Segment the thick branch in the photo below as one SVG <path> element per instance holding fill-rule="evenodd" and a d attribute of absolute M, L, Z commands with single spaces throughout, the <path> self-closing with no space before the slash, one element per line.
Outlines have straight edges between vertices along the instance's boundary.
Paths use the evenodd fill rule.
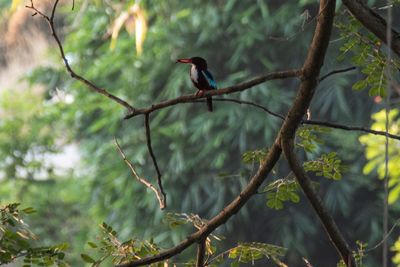
<path fill-rule="evenodd" d="M 348 8 L 355 18 L 361 22 L 365 27 L 379 38 L 383 42 L 387 45 L 387 24 L 384 18 L 383 18 L 366 5 L 362 0 L 342 0 L 343 4 Z M 400 57 L 400 34 L 392 28 L 392 40 L 390 46 L 393 51 Z"/>
<path fill-rule="evenodd" d="M 133 166 L 133 165 L 127 158 L 124 152 L 120 146 L 117 140 L 118 139 L 114 139 L 115 143 L 119 153 L 126 164 L 127 164 L 135 178 L 141 183 L 154 192 L 159 202 L 160 208 L 160 209 L 164 209 L 166 206 L 165 195 L 148 181 L 145 179 L 140 177 L 137 173 Z"/>
<path fill-rule="evenodd" d="M 301 122 L 302 117 L 306 111 L 310 102 L 316 85 L 320 67 L 321 67 L 328 43 L 333 20 L 335 1 L 326 1 L 321 1 L 320 8 L 322 15 L 319 17 L 318 24 L 310 51 L 304 66 L 303 81 L 298 95 L 285 121 L 279 134 L 264 160 L 262 162 L 256 174 L 253 176 L 248 184 L 238 196 L 217 215 L 208 222 L 203 228 L 189 236 L 183 242 L 172 248 L 165 250 L 158 254 L 129 263 L 121 266 L 139 266 L 146 265 L 164 260 L 175 256 L 194 243 L 200 241 L 222 224 L 226 222 L 231 216 L 238 212 L 245 203 L 249 200 L 252 195 L 256 194 L 257 190 L 274 166 L 280 157 L 281 153 L 281 137 L 289 137 L 294 136 L 296 129 Z M 198 99 L 192 96 L 185 96 L 184 101 L 177 99 L 164 102 L 163 106 L 158 106 L 157 109 L 183 102 L 187 102 Z M 142 110 L 141 113 L 149 113 L 156 109 L 154 107 Z M 218 90 L 212 93 L 220 91 Z"/>
<path fill-rule="evenodd" d="M 190 95 L 184 95 L 174 99 L 164 101 L 147 108 L 139 109 L 134 110 L 127 114 L 124 119 L 129 119 L 135 116 L 142 114 L 148 114 L 154 111 L 181 103 L 185 103 L 192 102 L 198 99 L 205 98 L 208 96 L 213 96 L 229 94 L 246 90 L 257 85 L 265 82 L 265 81 L 295 77 L 300 76 L 302 70 L 296 69 L 294 70 L 280 71 L 276 72 L 272 72 L 242 83 L 228 87 L 216 90 L 208 91 L 202 95 L 198 95 L 194 94 Z"/>
<path fill-rule="evenodd" d="M 145 114 L 145 124 L 146 138 L 148 150 L 152 159 L 153 163 L 157 173 L 157 180 L 159 188 L 163 196 L 163 201 L 164 205 L 163 205 L 162 209 L 166 207 L 166 194 L 163 188 L 161 177 L 162 175 L 159 169 L 157 161 L 154 153 L 152 148 L 151 141 L 151 135 L 149 118 L 149 114 Z"/>
<path fill-rule="evenodd" d="M 65 55 L 64 49 L 61 42 L 59 37 L 55 29 L 54 22 L 54 18 L 55 14 L 59 1 L 59 0 L 55 1 L 52 9 L 51 16 L 49 17 L 35 7 L 32 0 L 30 0 L 31 5 L 26 7 L 35 11 L 35 14 L 38 14 L 44 18 L 47 22 L 50 28 L 52 35 L 56 42 L 67 71 L 70 73 L 71 77 L 83 83 L 91 89 L 96 92 L 103 95 L 126 108 L 130 112 L 134 111 L 134 107 L 122 99 L 110 93 L 104 89 L 99 87 L 90 81 L 79 75 L 73 70 L 68 61 Z"/>
<path fill-rule="evenodd" d="M 321 200 L 314 190 L 311 181 L 298 161 L 294 151 L 294 139 L 297 128 L 301 122 L 308 109 L 318 83 L 318 76 L 324 60 L 332 28 L 335 11 L 335 0 L 320 0 L 320 14 L 315 34 L 309 49 L 308 54 L 303 67 L 303 77 L 298 94 L 291 109 L 289 111 L 281 131 L 282 148 L 289 165 L 292 171 L 295 175 L 307 198 L 310 202 L 322 223 L 331 241 L 341 257 L 348 267 L 355 267 L 349 247 L 337 227 L 334 221 L 323 205 Z"/>

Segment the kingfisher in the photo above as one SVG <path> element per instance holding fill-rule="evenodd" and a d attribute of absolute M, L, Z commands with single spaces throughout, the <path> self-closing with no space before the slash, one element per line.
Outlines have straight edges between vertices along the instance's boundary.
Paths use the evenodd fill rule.
<path fill-rule="evenodd" d="M 203 95 L 204 91 L 213 90 L 217 89 L 217 85 L 212 75 L 207 68 L 207 62 L 204 58 L 198 57 L 193 57 L 191 58 L 186 58 L 178 59 L 177 62 L 184 63 L 189 63 L 192 65 L 190 71 L 190 76 L 191 80 L 194 85 L 198 90 L 197 95 Z M 213 112 L 212 98 L 211 96 L 207 96 L 206 99 L 208 111 Z"/>

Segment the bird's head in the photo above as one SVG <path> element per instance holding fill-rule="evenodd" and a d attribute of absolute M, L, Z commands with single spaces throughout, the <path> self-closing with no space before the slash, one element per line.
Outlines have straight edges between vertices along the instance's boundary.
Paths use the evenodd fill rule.
<path fill-rule="evenodd" d="M 200 69 L 206 70 L 207 68 L 207 62 L 204 58 L 198 57 L 193 57 L 191 58 L 186 58 L 178 59 L 177 62 L 184 63 L 189 63 L 194 65 Z"/>

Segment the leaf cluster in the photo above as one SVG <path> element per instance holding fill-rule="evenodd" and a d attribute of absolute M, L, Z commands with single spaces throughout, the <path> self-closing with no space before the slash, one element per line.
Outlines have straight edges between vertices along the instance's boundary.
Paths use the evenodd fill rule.
<path fill-rule="evenodd" d="M 30 207 L 19 210 L 19 203 L 12 203 L 0 208 L 0 265 L 15 262 L 18 258 L 23 258 L 23 267 L 38 266 L 56 266 L 63 267 L 70 266 L 64 261 L 65 251 L 68 247 L 67 243 L 53 246 L 35 246 L 33 242 L 38 238 L 30 231 L 28 227 L 24 222 L 22 218 L 22 214 L 28 215 L 36 211 Z"/>
<path fill-rule="evenodd" d="M 359 67 L 363 75 L 363 78 L 354 83 L 352 87 L 355 90 L 360 90 L 369 89 L 369 96 L 380 96 L 382 97 L 386 95 L 387 79 L 388 81 L 387 74 L 388 61 L 381 41 L 376 36 L 369 32 L 364 32 L 362 25 L 351 15 L 347 14 L 343 17 L 343 21 L 339 21 L 336 25 L 340 31 L 340 35 L 344 42 L 340 49 L 341 53 L 337 59 L 342 60 L 346 57 L 351 56 L 351 62 L 358 67 Z M 395 72 L 400 66 L 400 62 L 397 60 L 392 60 L 390 63 Z"/>
<path fill-rule="evenodd" d="M 342 178 L 341 169 L 342 171 L 341 161 L 338 157 L 336 152 L 331 152 L 326 154 L 322 154 L 320 158 L 314 160 L 303 162 L 303 166 L 306 171 L 310 171 L 315 172 L 317 176 L 323 176 L 329 179 L 331 179 L 338 180 Z"/>
<path fill-rule="evenodd" d="M 286 249 L 278 246 L 264 243 L 253 242 L 249 243 L 240 243 L 237 247 L 230 249 L 228 257 L 234 261 L 231 264 L 232 267 L 240 266 L 241 263 L 249 263 L 254 264 L 255 261 L 265 258 L 273 260 L 275 262 L 280 262 L 279 257 L 285 256 Z"/>
<path fill-rule="evenodd" d="M 299 185 L 295 179 L 289 175 L 290 176 L 282 179 L 279 179 L 271 183 L 264 188 L 263 192 L 265 192 L 267 200 L 266 204 L 269 208 L 278 210 L 283 208 L 283 202 L 289 201 L 293 203 L 297 203 L 300 201 L 299 190 Z"/>

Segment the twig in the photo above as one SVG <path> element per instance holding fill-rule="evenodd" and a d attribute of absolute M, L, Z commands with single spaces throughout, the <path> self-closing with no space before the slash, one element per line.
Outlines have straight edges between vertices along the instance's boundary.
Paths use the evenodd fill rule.
<path fill-rule="evenodd" d="M 400 218 L 398 219 L 397 219 L 391 228 L 386 234 L 383 239 L 378 242 L 377 244 L 372 247 L 368 249 L 363 250 L 363 252 L 370 252 L 376 249 L 382 245 L 388 238 L 396 227 L 397 226 L 400 224 Z"/>
<path fill-rule="evenodd" d="M 205 265 L 205 261 L 206 243 L 206 238 L 208 237 L 205 237 L 205 238 L 199 241 L 198 244 L 197 256 L 196 263 L 196 267 L 204 267 Z"/>
<path fill-rule="evenodd" d="M 132 112 L 135 110 L 134 107 L 122 99 L 110 93 L 104 89 L 99 87 L 90 81 L 79 75 L 73 70 L 68 61 L 65 55 L 64 49 L 61 42 L 55 29 L 54 22 L 54 18 L 57 7 L 59 0 L 55 1 L 52 9 L 50 17 L 45 14 L 36 8 L 33 3 L 33 0 L 30 0 L 30 6 L 25 6 L 26 8 L 31 9 L 37 14 L 38 14 L 46 20 L 50 28 L 51 33 L 57 44 L 60 53 L 66 68 L 69 73 L 70 73 L 71 77 L 85 84 L 91 89 L 96 92 L 103 95 L 126 108 L 128 112 Z"/>
<path fill-rule="evenodd" d="M 157 173 L 157 180 L 159 188 L 164 197 L 164 203 L 166 207 L 166 194 L 163 188 L 161 177 L 162 175 L 159 169 L 155 155 L 152 148 L 151 141 L 151 133 L 149 119 L 149 114 L 145 114 L 145 124 L 146 138 L 148 150 L 152 159 L 153 163 Z"/>
<path fill-rule="evenodd" d="M 382 131 L 379 131 L 367 128 L 355 126 L 349 126 L 335 123 L 319 121 L 311 120 L 303 120 L 302 123 L 305 124 L 314 125 L 318 125 L 327 127 L 331 128 L 340 129 L 347 131 L 359 131 L 371 134 L 377 135 L 386 136 L 386 132 Z M 398 135 L 392 134 L 388 134 L 388 137 L 393 139 L 400 140 L 400 136 Z"/>
<path fill-rule="evenodd" d="M 154 192 L 159 202 L 160 208 L 160 209 L 164 209 L 166 206 L 165 196 L 154 186 L 148 181 L 145 179 L 140 177 L 135 170 L 132 163 L 128 160 L 125 154 L 119 144 L 116 138 L 114 138 L 115 144 L 122 158 L 126 164 L 127 164 L 135 178 L 141 183 L 143 184 Z"/>
<path fill-rule="evenodd" d="M 232 102 L 234 103 L 248 105 L 261 109 L 271 115 L 279 118 L 282 120 L 284 120 L 286 118 L 282 115 L 277 113 L 270 110 L 266 107 L 256 103 L 250 101 L 234 99 L 230 98 L 213 98 L 213 101 L 228 102 Z M 204 102 L 205 101 L 197 100 L 198 101 Z"/>
<path fill-rule="evenodd" d="M 321 82 L 330 76 L 334 75 L 335 74 L 346 72 L 357 69 L 356 65 L 351 67 L 344 68 L 342 69 L 334 70 L 326 74 L 319 78 L 319 82 Z"/>
<path fill-rule="evenodd" d="M 154 111 L 181 103 L 185 103 L 192 102 L 198 99 L 205 98 L 208 96 L 213 96 L 229 94 L 246 90 L 257 85 L 270 80 L 283 79 L 288 78 L 297 77 L 301 75 L 301 70 L 297 69 L 292 70 L 288 70 L 284 71 L 272 72 L 242 83 L 228 87 L 216 90 L 212 90 L 208 91 L 201 95 L 192 94 L 190 95 L 184 95 L 177 98 L 164 101 L 146 108 L 133 110 L 124 117 L 124 119 L 129 119 L 135 116 L 142 114 L 149 114 Z"/>

